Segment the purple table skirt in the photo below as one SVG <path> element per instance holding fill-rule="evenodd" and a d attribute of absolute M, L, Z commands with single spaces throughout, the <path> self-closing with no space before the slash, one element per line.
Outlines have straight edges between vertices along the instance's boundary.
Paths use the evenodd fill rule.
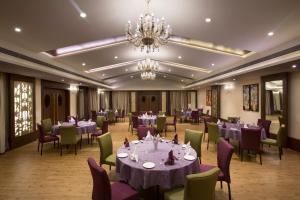
<path fill-rule="evenodd" d="M 230 123 L 226 123 L 226 128 L 223 128 L 222 125 L 219 125 L 219 132 L 220 136 L 225 138 L 228 139 L 233 139 L 239 141 L 240 141 L 241 137 L 241 127 L 242 129 L 244 125 L 242 124 L 241 123 L 239 127 L 237 124 Z M 261 129 L 261 138 L 262 140 L 267 138 L 266 135 L 265 129 Z"/>
<path fill-rule="evenodd" d="M 96 132 L 96 123 L 94 122 L 89 122 L 91 123 L 80 121 L 79 120 L 78 125 L 76 128 L 77 134 L 94 133 Z M 52 128 L 52 133 L 56 135 L 59 135 L 59 127 L 61 126 L 57 125 L 54 125 Z M 64 124 L 67 125 L 72 125 L 72 123 L 63 123 L 64 126 Z"/>
<path fill-rule="evenodd" d="M 154 146 L 152 141 L 143 141 L 143 143 L 134 144 L 130 143 L 130 148 L 124 148 L 124 146 L 119 149 L 117 153 L 125 152 L 129 154 L 133 151 L 134 147 L 136 147 L 136 152 L 139 156 L 139 161 L 137 162 L 132 161 L 129 157 L 116 159 L 116 170 L 119 181 L 120 180 L 128 182 L 133 188 L 138 189 L 142 188 L 145 189 L 158 185 L 162 188 L 167 189 L 185 185 L 186 175 L 200 172 L 199 166 L 199 162 L 198 158 L 192 161 L 185 160 L 184 158 L 185 151 L 181 145 L 175 145 L 170 142 L 160 142 L 158 145 L 158 149 L 154 151 Z M 174 155 L 179 159 L 175 161 L 175 165 L 165 165 L 164 163 L 168 157 L 168 152 L 173 149 Z M 145 169 L 142 165 L 146 161 L 155 163 L 155 167 L 152 169 Z M 191 148 L 191 155 L 197 157 L 196 152 Z"/>

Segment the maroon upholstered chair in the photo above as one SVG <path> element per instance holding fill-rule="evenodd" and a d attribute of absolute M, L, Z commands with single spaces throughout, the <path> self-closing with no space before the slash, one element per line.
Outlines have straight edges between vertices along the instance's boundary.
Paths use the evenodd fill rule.
<path fill-rule="evenodd" d="M 40 123 L 37 123 L 38 131 L 38 151 L 39 153 L 39 148 L 41 143 L 41 151 L 40 153 L 42 157 L 43 145 L 44 143 L 48 143 L 53 142 L 54 144 L 54 149 L 55 147 L 56 140 L 58 143 L 58 148 L 59 146 L 59 138 L 57 136 L 53 135 L 46 135 L 42 126 Z"/>
<path fill-rule="evenodd" d="M 191 113 L 191 118 L 193 122 L 199 123 L 199 114 L 198 110 L 193 110 Z"/>
<path fill-rule="evenodd" d="M 142 137 L 146 137 L 148 132 L 149 130 L 152 136 L 153 134 L 154 136 L 155 130 L 153 127 L 148 127 L 143 125 L 139 125 L 137 129 L 137 133 L 139 141 L 140 140 L 144 138 Z"/>
<path fill-rule="evenodd" d="M 257 125 L 260 127 L 265 129 L 266 135 L 269 139 L 270 136 L 270 128 L 271 122 L 270 120 L 258 119 Z"/>
<path fill-rule="evenodd" d="M 91 134 L 91 144 L 93 144 L 94 139 L 99 136 L 108 132 L 108 126 L 109 122 L 108 120 L 104 120 L 102 123 L 102 125 L 101 130 L 100 130 L 96 132 Z"/>
<path fill-rule="evenodd" d="M 133 129 L 136 129 L 136 131 L 139 125 L 139 121 L 138 116 L 134 115 L 132 117 L 132 132 L 133 134 Z"/>
<path fill-rule="evenodd" d="M 203 141 L 205 141 L 205 134 L 208 134 L 208 127 L 207 123 L 210 122 L 212 122 L 212 118 L 210 117 L 203 116 L 205 117 L 203 117 L 204 123 L 204 128 Z"/>
<path fill-rule="evenodd" d="M 261 129 L 257 128 L 242 128 L 241 131 L 240 150 L 241 157 L 241 161 L 243 161 L 243 151 L 246 150 L 255 152 L 255 154 L 259 154 L 260 158 L 260 163 L 262 166 L 262 160 L 261 153 L 262 155 L 261 142 Z"/>
<path fill-rule="evenodd" d="M 221 188 L 223 187 L 222 184 L 223 181 L 227 183 L 228 187 L 229 199 L 231 200 L 231 192 L 230 185 L 231 181 L 230 174 L 230 164 L 233 152 L 234 152 L 234 150 L 233 146 L 223 139 L 220 139 L 217 148 L 217 159 L 218 167 L 219 167 L 221 171 L 218 177 L 218 182 L 219 180 L 221 184 Z M 200 172 L 204 172 L 209 170 L 215 167 L 216 166 L 200 164 Z"/>
<path fill-rule="evenodd" d="M 170 126 L 174 126 L 175 131 L 176 133 L 176 126 L 177 120 L 176 115 L 174 115 L 173 122 L 165 123 L 165 128 L 167 132 L 167 127 Z"/>
<path fill-rule="evenodd" d="M 106 172 L 102 167 L 98 166 L 94 159 L 89 157 L 87 161 L 91 172 L 93 183 L 92 200 L 133 200 L 138 199 L 138 193 L 128 185 L 124 183 L 116 182 L 112 184 L 111 185 L 108 176 Z"/>

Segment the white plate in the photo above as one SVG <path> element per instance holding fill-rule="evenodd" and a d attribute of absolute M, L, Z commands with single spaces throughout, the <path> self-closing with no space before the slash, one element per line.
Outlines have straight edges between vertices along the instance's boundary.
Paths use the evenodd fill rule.
<path fill-rule="evenodd" d="M 138 144 L 139 142 L 139 140 L 133 140 L 132 143 L 134 144 Z"/>
<path fill-rule="evenodd" d="M 116 157 L 120 158 L 124 158 L 128 156 L 128 153 L 120 153 L 116 155 L 118 156 Z"/>
<path fill-rule="evenodd" d="M 154 168 L 155 167 L 155 163 L 151 162 L 145 162 L 143 165 L 144 168 L 149 169 Z"/>
<path fill-rule="evenodd" d="M 195 160 L 196 158 L 194 156 L 190 155 L 186 155 L 185 154 L 184 159 L 191 161 Z"/>

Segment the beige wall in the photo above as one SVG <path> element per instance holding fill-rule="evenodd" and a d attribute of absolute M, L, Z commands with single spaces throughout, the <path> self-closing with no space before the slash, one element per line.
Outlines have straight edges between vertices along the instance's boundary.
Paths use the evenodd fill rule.
<path fill-rule="evenodd" d="M 35 79 L 35 102 L 36 106 L 35 104 L 36 114 L 36 122 L 39 123 L 41 122 L 41 108 L 42 110 L 41 105 L 41 80 L 39 79 Z"/>
<path fill-rule="evenodd" d="M 76 116 L 77 114 L 77 95 L 78 91 L 70 91 L 70 115 L 72 116 Z"/>
<path fill-rule="evenodd" d="M 131 112 L 136 112 L 136 92 L 131 92 Z"/>
<path fill-rule="evenodd" d="M 206 87 L 204 88 L 202 88 L 197 91 L 198 96 L 197 98 L 198 108 L 203 108 L 203 111 L 205 114 L 208 109 L 210 112 L 211 108 L 210 106 L 206 106 L 206 91 L 208 88 Z"/>
<path fill-rule="evenodd" d="M 166 92 L 162 92 L 161 94 L 162 104 L 162 111 L 165 112 L 166 112 L 166 100 L 167 102 L 166 96 Z"/>
<path fill-rule="evenodd" d="M 289 78 L 289 93 L 290 95 L 288 99 L 289 99 L 288 105 L 289 107 L 289 136 L 293 138 L 300 139 L 300 72 L 293 72 L 295 73 L 291 73 Z"/>

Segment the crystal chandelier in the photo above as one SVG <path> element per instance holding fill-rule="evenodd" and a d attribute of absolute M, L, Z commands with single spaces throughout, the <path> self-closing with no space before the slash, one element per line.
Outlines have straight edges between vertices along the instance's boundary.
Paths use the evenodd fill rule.
<path fill-rule="evenodd" d="M 158 67 L 159 65 L 157 61 L 149 60 L 151 59 L 147 58 L 145 60 L 138 62 L 138 68 L 141 72 L 141 79 L 144 80 L 154 80 L 156 77 L 156 73 L 154 72 L 158 71 Z"/>
<path fill-rule="evenodd" d="M 171 33 L 171 29 L 170 26 L 165 24 L 165 19 L 163 18 L 159 19 L 155 17 L 153 13 L 151 15 L 149 12 L 149 6 L 150 0 L 146 0 L 147 4 L 147 11 L 145 14 L 141 14 L 138 21 L 136 25 L 135 33 L 132 32 L 132 25 L 130 21 L 129 20 L 126 28 L 126 32 L 127 40 L 134 44 L 134 46 L 139 47 L 140 47 L 142 52 L 146 47 L 146 52 L 148 53 L 152 50 L 154 53 L 155 49 L 159 50 L 159 46 L 167 43 Z"/>

